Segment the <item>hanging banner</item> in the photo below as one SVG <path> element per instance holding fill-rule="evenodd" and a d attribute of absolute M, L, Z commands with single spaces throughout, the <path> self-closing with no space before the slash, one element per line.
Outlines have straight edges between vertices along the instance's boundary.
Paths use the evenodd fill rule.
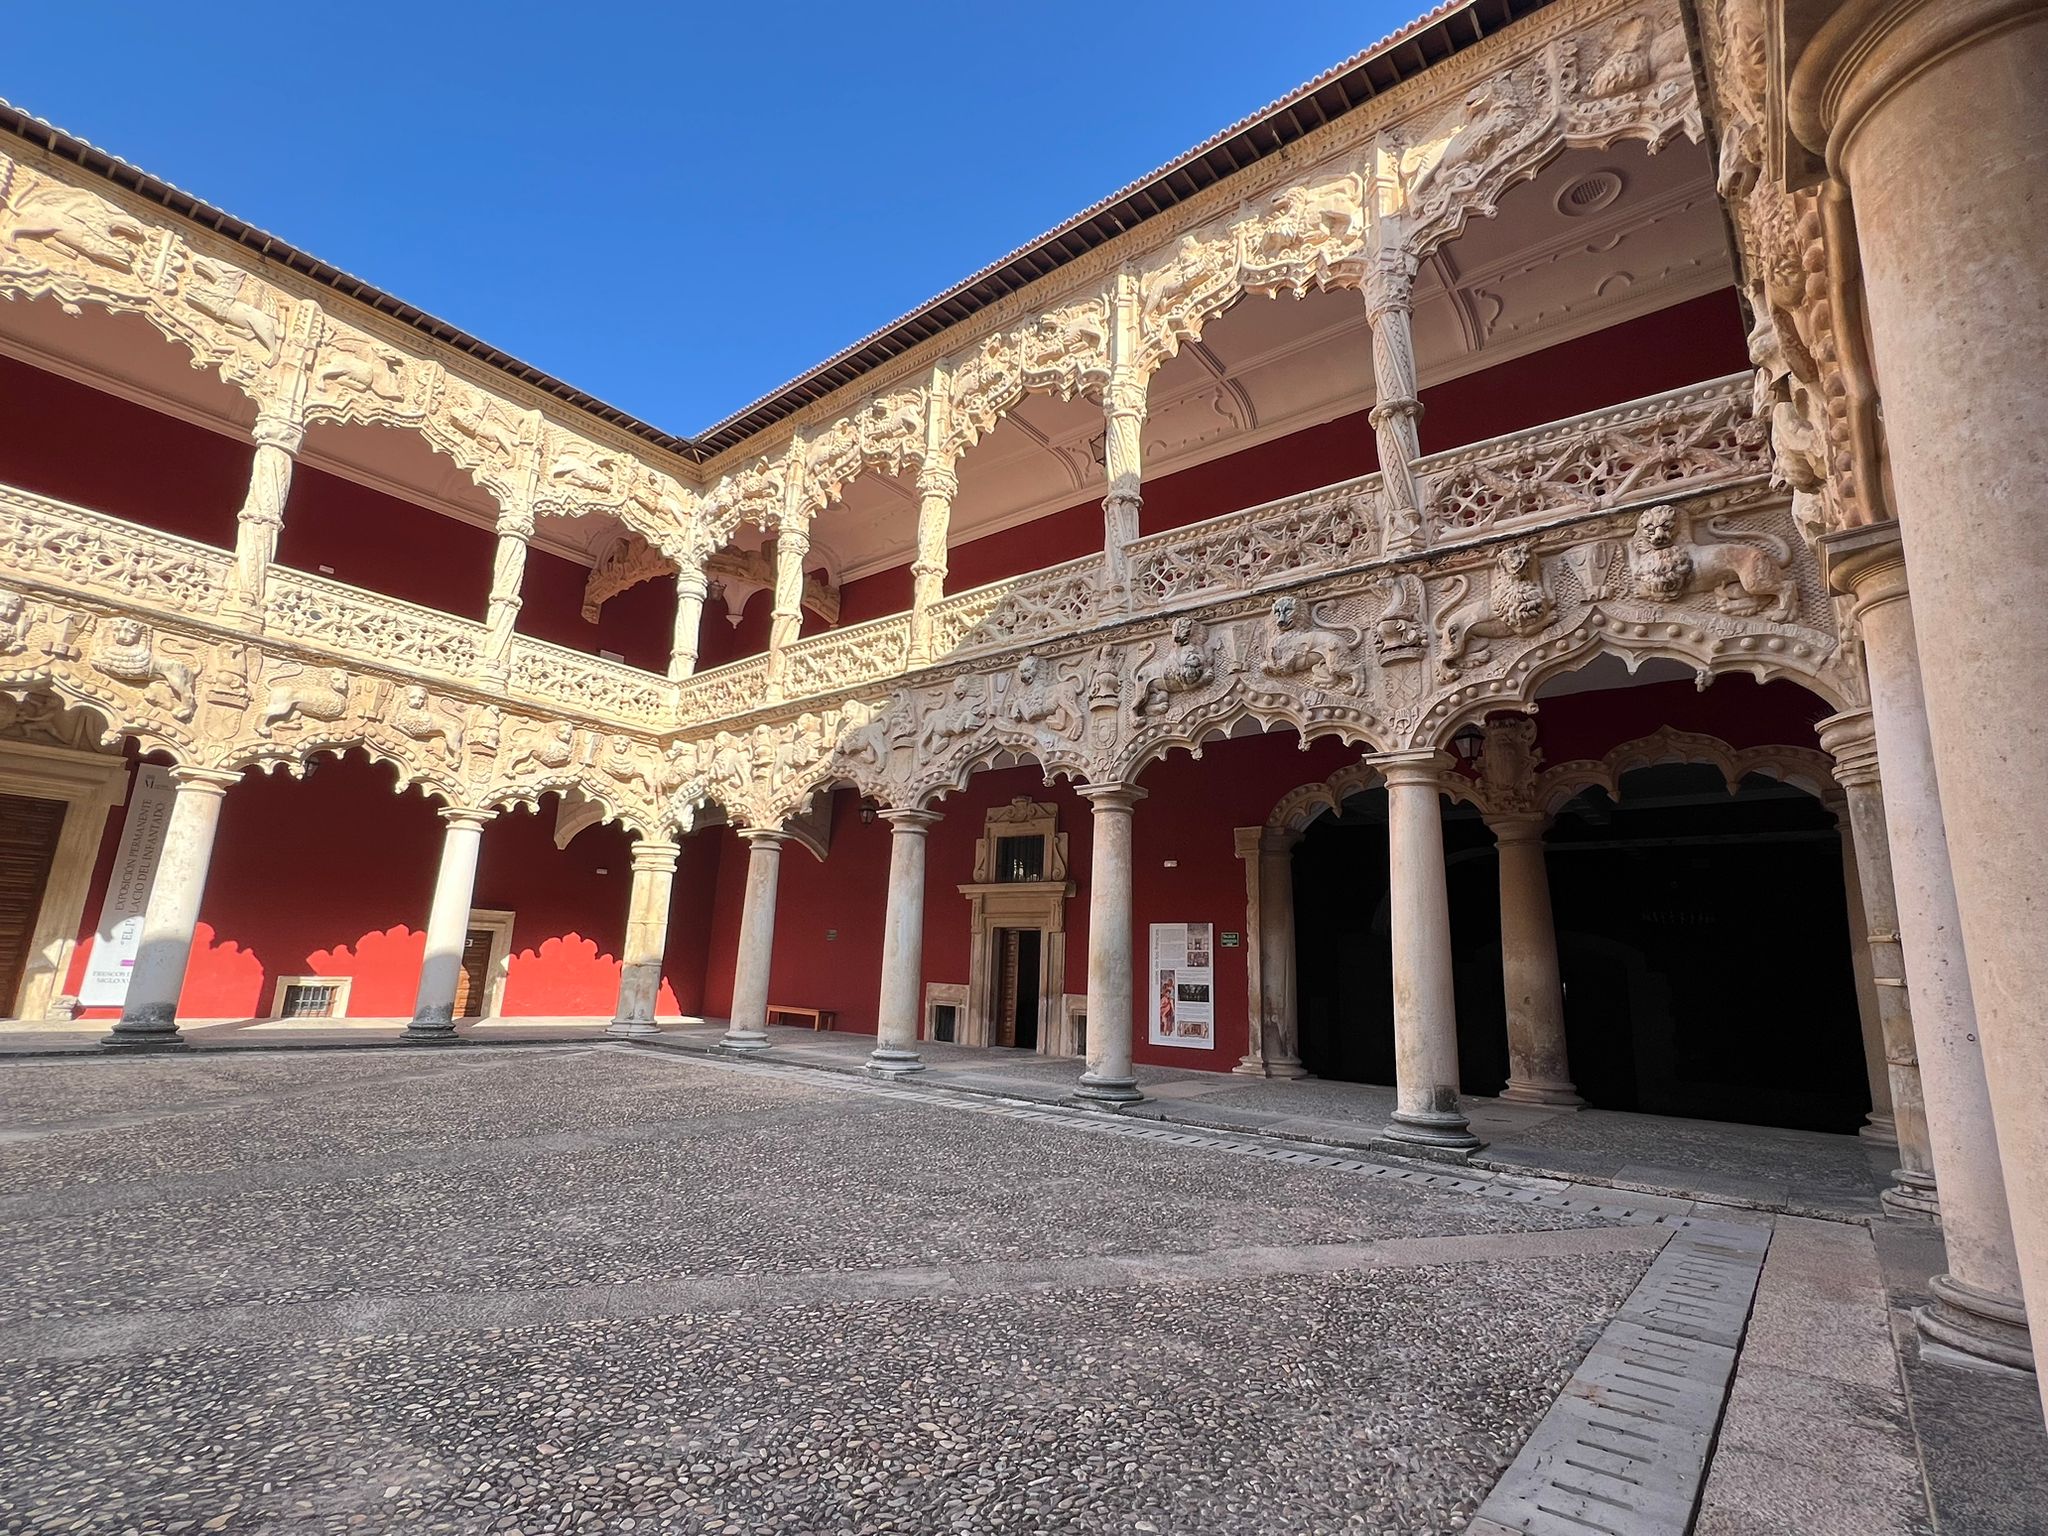
<path fill-rule="evenodd" d="M 121 842 L 104 900 L 79 994 L 81 1006 L 122 1006 L 140 939 L 144 916 L 162 846 L 175 790 L 170 768 L 146 764 L 139 766 L 129 796 Z"/>
<path fill-rule="evenodd" d="M 1196 1049 L 1215 1048 L 1213 1001 L 1213 924 L 1153 924 L 1150 928 L 1151 977 L 1151 1044 Z"/>

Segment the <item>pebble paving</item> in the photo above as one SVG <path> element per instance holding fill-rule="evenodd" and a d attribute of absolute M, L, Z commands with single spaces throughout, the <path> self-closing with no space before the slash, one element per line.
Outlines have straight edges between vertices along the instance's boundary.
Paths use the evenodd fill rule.
<path fill-rule="evenodd" d="M 1596 1218 L 1190 1146 L 1162 1145 L 647 1052 L 568 1046 L 404 1058 L 382 1053 L 43 1064 L 0 1078 L 0 1532 L 188 1532 L 1451 1532 L 1463 1525 L 1649 1263 L 1649 1251 L 1560 1251 Z M 1286 1267 L 1286 1253 L 1399 1240 L 1459 1239 L 1466 1261 Z M 1044 1284 L 1049 1263 L 1117 1259 L 1115 1284 Z M 663 1286 L 696 1302 L 651 1315 L 639 1298 Z M 355 1306 L 373 1326 L 335 1329 Z"/>

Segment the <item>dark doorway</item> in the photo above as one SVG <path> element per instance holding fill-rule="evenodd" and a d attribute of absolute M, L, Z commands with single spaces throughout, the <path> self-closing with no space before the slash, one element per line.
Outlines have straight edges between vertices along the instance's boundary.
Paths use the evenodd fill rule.
<path fill-rule="evenodd" d="M 13 1013 L 31 953 L 57 843 L 68 809 L 64 802 L 0 794 L 0 1016 Z"/>
<path fill-rule="evenodd" d="M 1038 1049 L 1042 933 L 1036 929 L 998 929 L 997 934 L 997 965 L 995 1006 L 992 1011 L 995 1027 L 995 1044 L 1030 1050 Z"/>

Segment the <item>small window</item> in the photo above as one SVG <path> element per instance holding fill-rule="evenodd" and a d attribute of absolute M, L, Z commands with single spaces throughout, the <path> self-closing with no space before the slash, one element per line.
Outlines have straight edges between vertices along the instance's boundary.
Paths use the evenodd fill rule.
<path fill-rule="evenodd" d="M 1043 879 L 1045 838 L 1039 835 L 1020 837 L 1002 837 L 998 839 L 996 852 L 997 880 L 1003 882 L 1035 882 Z"/>
<path fill-rule="evenodd" d="M 335 1016 L 339 989 L 337 984 L 330 982 L 294 983 L 286 985 L 279 1016 L 285 1018 L 327 1018 Z"/>
<path fill-rule="evenodd" d="M 952 1042 L 956 1039 L 957 1007 L 949 1004 L 935 1004 L 933 1008 L 932 1039 L 943 1042 Z"/>

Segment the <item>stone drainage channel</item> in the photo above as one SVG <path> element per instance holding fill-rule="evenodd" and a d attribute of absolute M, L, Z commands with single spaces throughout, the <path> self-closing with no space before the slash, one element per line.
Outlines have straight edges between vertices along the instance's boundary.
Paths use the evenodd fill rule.
<path fill-rule="evenodd" d="M 814 1066 L 769 1064 L 689 1051 L 689 1059 L 723 1068 L 1001 1117 L 1055 1124 L 1088 1133 L 1205 1149 L 1342 1171 L 1417 1186 L 1564 1210 L 1619 1223 L 1664 1226 L 1672 1232 L 1645 1275 L 1598 1339 L 1467 1527 L 1468 1536 L 1679 1536 L 1689 1532 L 1771 1238 L 1768 1216 L 1753 1223 L 1702 1218 L 1693 1204 L 1664 1197 L 1632 1202 L 1553 1180 L 1479 1179 L 1425 1167 L 1401 1167 L 1338 1154 L 1309 1142 L 1271 1140 L 1125 1120 L 1106 1112 L 882 1082 Z M 637 1051 L 650 1048 L 618 1041 L 598 1048 Z"/>

